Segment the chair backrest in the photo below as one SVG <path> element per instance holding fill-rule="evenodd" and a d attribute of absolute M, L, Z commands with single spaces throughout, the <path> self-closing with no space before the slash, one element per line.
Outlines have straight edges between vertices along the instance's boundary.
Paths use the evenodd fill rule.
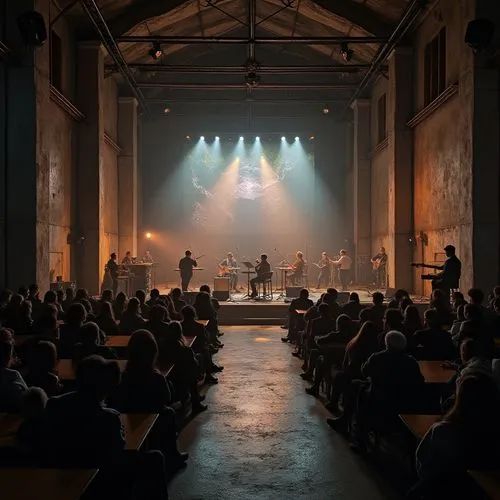
<path fill-rule="evenodd" d="M 267 273 L 263 273 L 263 279 L 267 281 L 272 280 L 273 275 L 273 271 Z"/>

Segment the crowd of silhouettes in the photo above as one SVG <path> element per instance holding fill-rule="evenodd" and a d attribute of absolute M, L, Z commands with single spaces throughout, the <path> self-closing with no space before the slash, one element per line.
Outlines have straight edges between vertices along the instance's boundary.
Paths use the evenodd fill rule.
<path fill-rule="evenodd" d="M 381 292 L 373 292 L 371 304 L 361 305 L 357 293 L 351 293 L 348 302 L 340 306 L 336 289 L 329 288 L 314 305 L 304 288 L 289 306 L 288 333 L 282 340 L 296 346 L 292 355 L 303 360 L 301 377 L 313 384 L 305 389 L 308 394 L 321 399 L 332 416 L 326 420 L 330 427 L 348 439 L 353 450 L 365 454 L 380 436 L 396 434 L 406 430 L 399 414 L 442 414 L 442 420 L 431 427 L 416 450 L 417 482 L 408 494 L 410 498 L 421 499 L 446 498 L 482 498 L 479 488 L 466 471 L 473 469 L 496 469 L 500 464 L 500 360 L 496 359 L 498 350 L 495 346 L 495 339 L 500 340 L 500 287 L 495 287 L 486 301 L 484 292 L 474 287 L 466 295 L 456 291 L 450 298 L 440 290 L 434 290 L 427 310 L 414 303 L 405 290 L 399 290 L 387 301 Z M 451 371 L 449 382 L 437 388 L 426 383 L 418 361 L 436 361 Z"/>
<path fill-rule="evenodd" d="M 20 287 L 17 293 L 7 290 L 0 291 L 0 413 L 17 413 L 23 416 L 14 447 L 5 453 L 0 450 L 0 466 L 19 464 L 58 467 L 99 467 L 99 488 L 115 497 L 122 491 L 130 499 L 129 491 L 134 491 L 134 498 L 167 498 L 167 479 L 185 465 L 189 455 L 177 449 L 178 415 L 195 415 L 207 409 L 201 389 L 206 384 L 215 384 L 219 381 L 214 374 L 223 370 L 212 358 L 222 347 L 217 315 L 220 304 L 212 297 L 209 286 L 202 286 L 193 307 L 183 302 L 181 289 L 173 289 L 169 295 L 163 295 L 155 288 L 148 295 L 141 289 L 131 298 L 120 292 L 114 298 L 112 290 L 104 290 L 99 298 L 91 297 L 84 289 L 49 291 L 41 298 L 38 286 Z M 125 439 L 120 413 L 159 414 L 148 440 L 149 451 L 125 451 Z M 70 359 L 75 371 L 75 380 L 60 380 L 57 367 L 61 359 Z M 117 335 L 130 336 L 122 353 L 106 345 L 108 337 Z M 118 358 L 127 360 L 123 369 L 119 368 Z M 186 337 L 196 337 L 191 346 Z"/>

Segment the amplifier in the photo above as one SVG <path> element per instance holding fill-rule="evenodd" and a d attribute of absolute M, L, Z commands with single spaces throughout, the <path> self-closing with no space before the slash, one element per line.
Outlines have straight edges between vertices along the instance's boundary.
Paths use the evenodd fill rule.
<path fill-rule="evenodd" d="M 304 287 L 298 286 L 289 286 L 287 287 L 286 288 L 286 297 L 294 298 L 298 298 L 300 293 L 300 290 Z"/>
<path fill-rule="evenodd" d="M 229 292 L 230 286 L 230 278 L 228 277 L 215 277 L 214 280 L 213 290 L 214 292 L 218 291 Z"/>

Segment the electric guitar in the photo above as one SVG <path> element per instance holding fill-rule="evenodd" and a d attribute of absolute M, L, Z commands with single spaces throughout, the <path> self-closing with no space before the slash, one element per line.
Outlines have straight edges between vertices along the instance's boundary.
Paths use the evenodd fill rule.
<path fill-rule="evenodd" d="M 412 263 L 411 265 L 412 267 L 421 268 L 426 268 L 440 270 L 442 269 L 442 266 L 438 265 L 433 265 L 422 263 Z"/>

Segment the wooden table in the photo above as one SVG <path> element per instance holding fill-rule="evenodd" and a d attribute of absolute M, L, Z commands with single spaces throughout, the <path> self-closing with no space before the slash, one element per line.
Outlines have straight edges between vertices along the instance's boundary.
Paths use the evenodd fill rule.
<path fill-rule="evenodd" d="M 131 337 L 127 335 L 115 335 L 113 336 L 108 336 L 106 342 L 106 346 L 113 348 L 124 348 L 128 347 L 128 343 Z M 186 345 L 191 347 L 196 337 L 184 337 Z"/>
<path fill-rule="evenodd" d="M 441 366 L 444 361 L 419 361 L 420 370 L 425 379 L 425 382 L 430 383 L 444 383 L 448 382 L 451 377 L 456 373 L 456 369 L 444 368 Z"/>
<path fill-rule="evenodd" d="M 301 315 L 305 315 L 307 311 L 308 310 L 297 309 L 295 310 L 296 314 Z"/>
<path fill-rule="evenodd" d="M 158 414 L 121 414 L 120 418 L 125 430 L 126 450 L 136 450 L 140 448 L 144 442 L 152 427 L 158 418 Z M 12 414 L 0 413 L 0 447 L 16 446 L 16 433 L 23 420 L 21 414 Z"/>
<path fill-rule="evenodd" d="M 32 500 L 35 498 L 39 500 L 76 500 L 81 497 L 90 483 L 97 473 L 98 469 L 52 469 L 30 468 L 0 468 L 0 483 L 2 491 L 2 497 L 6 500 Z"/>
<path fill-rule="evenodd" d="M 204 319 L 196 319 L 195 321 L 200 324 L 204 326 L 205 327 L 207 326 L 210 320 Z"/>
<path fill-rule="evenodd" d="M 442 415 L 433 415 L 411 414 L 401 414 L 399 416 L 404 423 L 416 438 L 422 439 L 432 425 L 438 422 L 442 419 Z"/>

